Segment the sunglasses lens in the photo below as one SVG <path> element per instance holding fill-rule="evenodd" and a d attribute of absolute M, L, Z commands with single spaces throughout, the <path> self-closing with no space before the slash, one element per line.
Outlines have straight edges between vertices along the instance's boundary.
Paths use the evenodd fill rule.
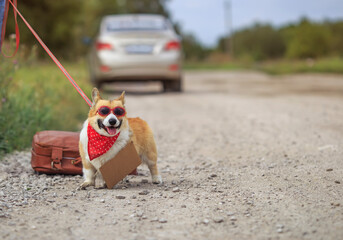
<path fill-rule="evenodd" d="M 110 113 L 110 109 L 107 107 L 101 107 L 98 111 L 100 115 L 108 115 Z"/>
<path fill-rule="evenodd" d="M 114 114 L 117 116 L 123 116 L 125 114 L 125 110 L 122 108 L 118 107 L 114 109 Z"/>

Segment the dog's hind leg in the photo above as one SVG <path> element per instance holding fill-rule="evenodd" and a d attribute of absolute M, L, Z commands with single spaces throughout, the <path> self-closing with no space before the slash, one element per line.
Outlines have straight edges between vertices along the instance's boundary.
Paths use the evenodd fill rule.
<path fill-rule="evenodd" d="M 163 183 L 161 175 L 160 176 L 158 171 L 157 164 L 157 154 L 155 153 L 149 153 L 147 154 L 141 155 L 141 160 L 142 158 L 143 163 L 147 164 L 151 174 L 152 179 L 152 183 L 157 184 L 161 184 Z"/>
<path fill-rule="evenodd" d="M 163 183 L 161 175 L 159 175 L 157 167 L 157 165 L 155 162 L 154 164 L 148 165 L 151 175 L 152 179 L 152 183 L 157 184 L 161 184 Z"/>

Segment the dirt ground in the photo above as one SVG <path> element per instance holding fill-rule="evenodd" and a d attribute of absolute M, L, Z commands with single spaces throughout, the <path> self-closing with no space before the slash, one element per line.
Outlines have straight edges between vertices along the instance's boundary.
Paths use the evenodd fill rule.
<path fill-rule="evenodd" d="M 254 72 L 185 72 L 184 93 L 171 93 L 165 94 L 158 92 L 159 86 L 136 85 L 126 96 L 128 116 L 140 116 L 150 124 L 154 132 L 159 152 L 159 167 L 164 181 L 164 185 L 152 185 L 147 167 L 143 166 L 139 169 L 140 176 L 129 176 L 129 182 L 121 183 L 111 190 L 101 189 L 75 190 L 82 181 L 81 176 L 50 176 L 34 174 L 29 165 L 30 152 L 21 152 L 10 155 L 0 165 L 0 239 L 180 239 L 343 239 L 343 76 L 310 74 L 302 75 L 272 76 Z M 139 91 L 148 89 L 148 93 L 137 93 Z M 107 93 L 111 95 L 117 95 L 116 91 Z"/>

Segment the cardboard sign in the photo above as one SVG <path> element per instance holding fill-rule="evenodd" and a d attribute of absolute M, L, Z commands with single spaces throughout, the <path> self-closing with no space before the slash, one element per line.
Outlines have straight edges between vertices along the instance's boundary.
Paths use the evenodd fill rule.
<path fill-rule="evenodd" d="M 133 142 L 129 142 L 125 148 L 124 148 L 113 158 L 100 167 L 100 171 L 106 184 L 108 189 L 111 189 L 120 181 L 126 176 L 132 172 L 141 164 L 141 160 L 137 153 L 135 148 Z"/>

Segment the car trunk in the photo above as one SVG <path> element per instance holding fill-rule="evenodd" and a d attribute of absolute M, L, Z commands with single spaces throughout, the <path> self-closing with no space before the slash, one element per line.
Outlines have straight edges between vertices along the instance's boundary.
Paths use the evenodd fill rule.
<path fill-rule="evenodd" d="M 110 36 L 116 39 L 138 39 L 136 40 L 143 39 L 168 39 L 172 37 L 172 36 L 173 35 L 168 32 L 152 31 L 146 32 L 148 31 L 136 32 L 138 31 L 133 32 L 129 32 L 125 31 L 126 32 L 117 32 L 108 34 L 107 36 Z"/>

